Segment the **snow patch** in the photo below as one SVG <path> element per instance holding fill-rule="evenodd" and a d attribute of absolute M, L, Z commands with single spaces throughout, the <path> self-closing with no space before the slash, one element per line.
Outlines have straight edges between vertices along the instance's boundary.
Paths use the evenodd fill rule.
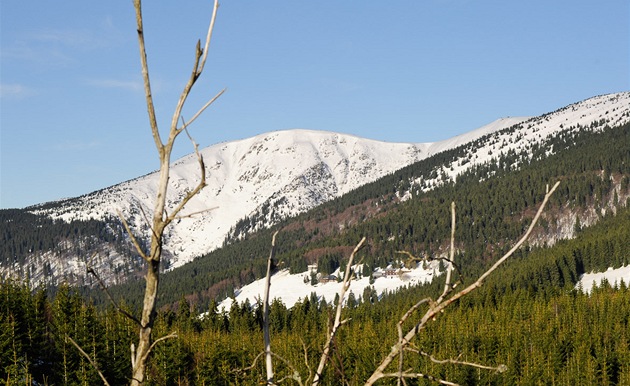
<path fill-rule="evenodd" d="M 615 269 L 610 267 L 604 272 L 593 273 L 593 272 L 582 275 L 575 289 L 581 288 L 586 293 L 591 293 L 594 286 L 599 286 L 605 279 L 612 286 L 620 286 L 622 281 L 627 285 L 630 285 L 630 265 Z"/>
<path fill-rule="evenodd" d="M 278 297 L 289 308 L 293 307 L 297 302 L 310 297 L 311 293 L 315 293 L 320 300 L 324 297 L 327 302 L 332 302 L 341 291 L 342 283 L 334 281 L 312 285 L 310 281 L 310 271 L 290 275 L 288 268 L 278 272 L 271 277 L 270 296 L 270 302 Z M 385 292 L 393 292 L 406 287 L 429 283 L 437 276 L 441 274 L 439 270 L 439 261 L 434 261 L 427 264 L 426 270 L 421 264 L 398 275 L 378 277 L 371 285 L 369 277 L 362 277 L 352 281 L 350 288 L 346 294 L 346 298 L 351 290 L 357 299 L 361 298 L 365 287 L 373 287 L 379 297 Z M 218 309 L 229 311 L 233 300 L 241 304 L 248 300 L 250 304 L 255 304 L 259 300 L 263 299 L 264 293 L 265 277 L 239 289 L 234 298 L 227 298 L 219 304 Z"/>

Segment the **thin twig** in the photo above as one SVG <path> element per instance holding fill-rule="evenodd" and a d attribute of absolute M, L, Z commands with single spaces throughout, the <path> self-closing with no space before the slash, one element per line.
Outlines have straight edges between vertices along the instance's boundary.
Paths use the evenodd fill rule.
<path fill-rule="evenodd" d="M 143 250 L 135 236 L 133 234 L 129 225 L 124 217 L 121 212 L 117 210 L 117 214 L 121 220 L 125 229 L 127 233 L 131 239 L 134 246 L 139 254 L 145 261 L 149 261 L 149 258 Z"/>
<path fill-rule="evenodd" d="M 452 276 L 454 256 L 454 248 L 455 226 L 456 221 L 455 210 L 455 204 L 453 201 L 451 204 L 451 237 L 450 258 L 449 262 L 447 266 L 446 275 L 446 279 L 442 295 L 436 300 L 436 303 L 440 303 L 452 290 L 451 280 Z"/>
<path fill-rule="evenodd" d="M 286 379 L 292 379 L 296 381 L 300 386 L 304 386 L 300 375 L 298 371 L 291 365 L 289 361 L 274 352 L 270 352 L 274 357 L 278 359 L 282 362 L 288 367 L 291 372 L 291 375 L 288 375 L 284 377 L 277 381 L 277 383 L 280 383 Z"/>
<path fill-rule="evenodd" d="M 66 338 L 70 341 L 89 362 L 97 372 L 100 377 L 106 386 L 109 386 L 109 383 L 100 370 L 97 363 L 73 340 L 70 336 L 66 334 Z"/>
<path fill-rule="evenodd" d="M 398 344 L 403 348 L 405 344 L 403 334 L 402 325 L 413 312 L 424 303 L 433 303 L 432 299 L 426 298 L 421 300 L 415 304 L 402 316 L 397 324 L 397 328 L 399 339 Z M 404 356 L 402 348 L 399 354 L 398 374 L 399 373 L 398 383 L 400 386 L 401 380 L 403 380 L 402 376 L 403 370 L 402 371 Z"/>
<path fill-rule="evenodd" d="M 138 326 L 142 327 L 141 321 L 120 307 L 111 294 L 105 284 L 96 272 L 91 266 L 87 266 L 86 269 L 88 274 L 90 274 L 94 276 L 98 282 L 100 287 L 103 289 L 109 299 L 115 307 L 117 311 L 136 323 Z"/>
<path fill-rule="evenodd" d="M 181 126 L 178 130 L 178 132 L 180 132 L 184 130 L 198 118 L 203 112 L 221 96 L 227 89 L 225 88 L 220 91 L 197 111 L 190 120 Z"/>
<path fill-rule="evenodd" d="M 507 371 L 507 366 L 503 364 L 495 367 L 493 366 L 489 366 L 476 363 L 473 362 L 461 361 L 457 359 L 446 359 L 440 360 L 429 354 L 425 352 L 419 350 L 408 348 L 409 351 L 412 351 L 424 356 L 428 357 L 433 363 L 440 364 L 454 364 L 468 366 L 476 368 L 488 370 L 492 370 L 498 373 L 502 373 Z"/>
<path fill-rule="evenodd" d="M 214 207 L 213 207 L 197 211 L 189 213 L 185 215 L 179 215 L 174 217 L 175 220 L 183 219 L 187 218 L 191 218 L 197 215 L 212 211 L 219 208 L 220 207 L 216 206 Z"/>
<path fill-rule="evenodd" d="M 182 129 L 177 129 L 177 122 L 183 110 L 183 108 L 193 86 L 201 74 L 207 58 L 208 50 L 210 43 L 219 5 L 218 0 L 215 0 L 212 15 L 205 42 L 204 50 L 201 50 L 199 41 L 197 43 L 195 53 L 195 57 L 193 69 L 189 78 L 181 93 L 172 118 L 171 126 L 171 130 L 169 138 L 169 143 L 177 137 L 181 133 Z"/>
<path fill-rule="evenodd" d="M 356 246 L 351 254 L 347 264 L 338 303 L 336 311 L 335 322 L 324 346 L 324 349 L 317 369 L 314 376 L 312 384 L 314 386 L 319 384 L 321 375 L 326 363 L 328 360 L 331 343 L 335 336 L 338 329 L 341 325 L 341 313 L 345 294 L 350 286 L 352 277 L 351 268 L 355 255 L 364 245 L 366 239 L 364 236 Z"/>
<path fill-rule="evenodd" d="M 150 352 L 158 343 L 167 339 L 177 338 L 178 336 L 179 335 L 175 332 L 173 332 L 168 335 L 161 337 L 155 340 L 151 345 L 149 351 Z"/>
<path fill-rule="evenodd" d="M 174 220 L 178 214 L 189 201 L 191 199 L 196 195 L 207 185 L 206 178 L 205 164 L 204 163 L 203 158 L 198 149 L 198 145 L 186 130 L 186 132 L 194 147 L 194 151 L 197 157 L 201 174 L 199 183 L 193 190 L 188 192 L 186 195 L 180 202 L 173 210 L 171 214 L 165 219 L 165 223 L 168 224 Z"/>

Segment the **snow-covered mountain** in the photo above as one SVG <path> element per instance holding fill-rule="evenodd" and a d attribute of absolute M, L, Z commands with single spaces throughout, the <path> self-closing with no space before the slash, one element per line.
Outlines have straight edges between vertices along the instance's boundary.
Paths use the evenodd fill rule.
<path fill-rule="evenodd" d="M 502 129 L 524 120 L 526 118 L 504 118 L 467 134 L 446 141 L 433 143 L 394 143 L 382 142 L 331 132 L 304 130 L 292 130 L 272 132 L 241 140 L 214 145 L 201 150 L 206 166 L 207 187 L 185 207 L 183 214 L 201 212 L 191 217 L 178 220 L 167 232 L 165 248 L 171 255 L 171 269 L 222 245 L 226 237 L 237 221 L 257 213 L 264 215 L 264 222 L 255 225 L 254 229 L 271 225 L 281 219 L 303 212 L 412 163 L 446 149 L 464 144 L 491 131 Z M 157 172 L 110 187 L 38 212 L 67 221 L 92 218 L 103 219 L 120 211 L 138 233 L 148 231 L 143 213 L 151 213 L 158 179 Z M 192 189 L 199 179 L 199 167 L 195 155 L 191 154 L 175 162 L 172 166 L 168 201 L 171 208 L 177 203 L 187 189 Z"/>
<path fill-rule="evenodd" d="M 434 143 L 397 143 L 381 142 L 338 133 L 307 130 L 292 130 L 272 132 L 241 140 L 217 144 L 201 150 L 206 165 L 207 187 L 186 206 L 182 214 L 198 213 L 178 220 L 167 230 L 164 247 L 169 269 L 175 268 L 222 245 L 228 235 L 234 236 L 233 228 L 238 221 L 247 218 L 257 219 L 250 231 L 269 226 L 286 217 L 296 215 L 413 163 L 450 149 L 466 146 L 466 154 L 432 176 L 424 176 L 414 183 L 424 189 L 431 189 L 476 165 L 487 162 L 510 150 L 525 151 L 564 130 L 600 130 L 606 125 L 617 126 L 630 121 L 630 91 L 591 98 L 539 117 L 517 117 L 503 118 L 465 134 Z M 152 173 L 78 198 L 29 209 L 30 211 L 66 221 L 85 219 L 108 219 L 121 212 L 136 234 L 148 237 L 149 229 L 145 214 L 151 214 L 158 178 L 157 173 Z M 198 163 L 192 154 L 176 161 L 172 166 L 168 202 L 169 209 L 174 207 L 188 190 L 197 184 L 199 176 Z"/>

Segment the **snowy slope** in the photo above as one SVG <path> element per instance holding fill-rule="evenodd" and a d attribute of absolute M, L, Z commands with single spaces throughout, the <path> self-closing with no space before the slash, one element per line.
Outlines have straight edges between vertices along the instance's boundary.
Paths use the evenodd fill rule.
<path fill-rule="evenodd" d="M 332 302 L 341 291 L 342 287 L 342 282 L 334 282 L 311 284 L 309 279 L 310 275 L 309 271 L 291 275 L 288 269 L 284 269 L 271 276 L 269 295 L 270 302 L 274 299 L 281 299 L 285 306 L 292 307 L 299 301 L 309 298 L 311 293 L 315 293 L 319 299 L 325 298 L 327 302 Z M 351 285 L 344 299 L 346 303 L 349 292 L 353 292 L 357 300 L 361 298 L 366 287 L 370 287 L 380 296 L 385 292 L 393 293 L 404 287 L 409 287 L 432 282 L 433 278 L 440 275 L 438 260 L 430 262 L 424 269 L 420 263 L 415 268 L 408 270 L 399 275 L 377 278 L 372 285 L 369 277 L 358 277 L 351 281 Z M 234 298 L 227 298 L 220 303 L 218 309 L 229 310 L 233 301 L 242 304 L 247 300 L 251 304 L 255 304 L 264 297 L 265 278 L 262 278 L 237 290 Z M 361 265 L 356 265 L 354 270 L 361 272 Z M 342 277 L 338 269 L 333 275 Z"/>
<path fill-rule="evenodd" d="M 433 143 L 397 143 L 381 142 L 338 133 L 307 130 L 290 130 L 267 133 L 246 139 L 214 145 L 201 150 L 206 165 L 207 187 L 187 205 L 182 214 L 213 209 L 175 222 L 166 232 L 165 253 L 172 269 L 220 246 L 238 221 L 255 214 L 260 220 L 253 229 L 269 226 L 283 218 L 303 212 L 410 164 L 449 149 L 467 146 L 466 156 L 455 160 L 432 180 L 425 176 L 414 182 L 428 190 L 448 180 L 455 180 L 458 174 L 477 164 L 491 161 L 494 157 L 511 149 L 522 151 L 563 130 L 586 130 L 594 121 L 616 126 L 630 121 L 630 92 L 594 97 L 539 117 L 504 118 L 460 136 Z M 137 234 L 148 237 L 149 231 L 144 214 L 150 215 L 157 184 L 157 173 L 153 173 L 74 199 L 31 210 L 64 220 L 115 217 L 118 210 L 123 214 Z M 172 208 L 186 192 L 198 182 L 198 164 L 193 154 L 177 160 L 172 167 L 167 207 Z"/>
<path fill-rule="evenodd" d="M 516 125 L 496 125 L 494 130 L 485 127 L 450 140 L 429 144 L 427 152 L 430 156 L 446 150 L 458 147 L 463 144 L 467 149 L 465 155 L 455 160 L 450 164 L 438 170 L 438 176 L 432 179 L 422 177 L 413 182 L 423 190 L 431 189 L 447 181 L 456 181 L 458 175 L 476 165 L 493 162 L 501 155 L 513 151 L 520 153 L 525 153 L 543 143 L 547 139 L 561 132 L 587 130 L 603 130 L 606 126 L 615 127 L 630 122 L 630 92 L 625 92 L 594 97 L 562 108 L 553 112 L 538 117 L 526 118 L 507 118 Z M 553 154 L 553 149 L 549 148 L 547 154 Z"/>
<path fill-rule="evenodd" d="M 214 145 L 201 150 L 207 169 L 207 187 L 187 205 L 183 214 L 212 209 L 189 218 L 182 218 L 168 231 L 165 246 L 172 255 L 170 267 L 177 267 L 196 257 L 220 246 L 237 221 L 262 210 L 266 204 L 270 209 L 266 221 L 257 226 L 269 226 L 280 219 L 303 212 L 430 155 L 432 151 L 458 145 L 484 134 L 489 130 L 495 130 L 514 124 L 514 119 L 498 121 L 464 136 L 460 136 L 442 143 L 420 144 L 382 142 L 331 132 L 304 130 L 293 130 L 273 132 L 242 140 Z M 157 185 L 157 174 L 153 173 L 67 202 L 61 202 L 59 207 L 38 211 L 66 221 L 91 218 L 102 219 L 119 211 L 128 219 L 134 229 L 148 236 L 143 213 L 150 214 Z M 169 207 L 173 207 L 188 189 L 194 187 L 200 175 L 195 156 L 191 154 L 175 162 L 172 167 L 169 196 Z"/>

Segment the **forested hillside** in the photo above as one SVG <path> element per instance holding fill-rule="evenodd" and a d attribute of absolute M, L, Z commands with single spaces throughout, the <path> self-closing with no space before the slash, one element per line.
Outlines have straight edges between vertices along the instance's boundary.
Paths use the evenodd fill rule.
<path fill-rule="evenodd" d="M 573 288 L 577 275 L 587 267 L 627 264 L 630 253 L 630 209 L 622 208 L 616 215 L 607 214 L 595 225 L 579 232 L 574 239 L 561 241 L 549 248 L 522 249 L 480 289 L 456 303 L 430 325 L 413 344 L 438 359 L 455 359 L 495 366 L 505 364 L 508 371 L 500 373 L 454 364 L 436 364 L 425 356 L 407 353 L 405 366 L 439 378 L 466 385 L 485 384 L 508 385 L 521 384 L 630 385 L 630 291 L 625 284 L 615 288 L 604 286 L 587 295 Z M 43 383 L 54 384 L 98 384 L 100 380 L 93 368 L 69 341 L 69 336 L 94 357 L 111 384 L 125 384 L 129 368 L 130 344 L 136 336 L 134 324 L 111 307 L 97 308 L 71 288 L 62 287 L 54 298 L 48 298 L 44 290 L 34 291 L 18 283 L 3 280 L 0 289 L 0 379 L 7 384 Z M 227 313 L 211 312 L 200 318 L 196 307 L 181 299 L 174 311 L 161 311 L 156 327 L 157 337 L 176 331 L 179 337 L 160 342 L 151 358 L 147 384 L 250 385 L 264 380 L 263 364 L 247 369 L 262 350 L 261 309 L 252 304 L 234 305 Z M 378 299 L 365 295 L 363 301 L 349 303 L 343 317 L 351 319 L 340 331 L 333 349 L 331 363 L 324 374 L 324 385 L 362 384 L 397 339 L 395 321 L 420 298 L 437 295 L 441 290 L 441 280 L 428 286 L 416 287 Z M 279 301 L 272 302 L 270 317 L 273 350 L 305 378 L 316 365 L 334 305 L 310 297 L 289 310 Z M 279 360 L 277 370 L 279 378 L 291 374 L 289 368 Z M 433 384 L 424 379 L 408 384 Z M 465 275 L 464 281 L 470 283 L 475 275 Z"/>

